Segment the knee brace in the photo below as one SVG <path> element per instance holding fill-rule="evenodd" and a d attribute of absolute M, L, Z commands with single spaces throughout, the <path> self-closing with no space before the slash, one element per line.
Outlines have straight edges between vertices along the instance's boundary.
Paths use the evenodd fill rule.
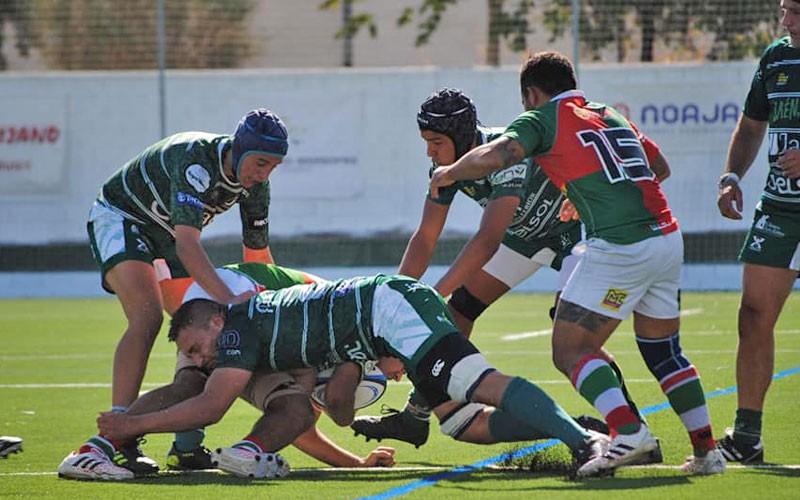
<path fill-rule="evenodd" d="M 442 433 L 451 437 L 457 440 L 470 425 L 477 416 L 487 406 L 477 403 L 464 403 L 442 418 L 440 422 L 440 429 Z"/>
<path fill-rule="evenodd" d="M 662 380 L 666 376 L 687 367 L 691 365 L 690 361 L 682 354 L 679 337 L 679 333 L 676 333 L 669 337 L 661 339 L 647 339 L 637 336 L 636 337 L 637 344 L 643 359 L 651 372 L 658 380 Z"/>
<path fill-rule="evenodd" d="M 461 286 L 452 293 L 449 301 L 449 305 L 458 312 L 469 320 L 474 322 L 484 311 L 488 306 L 482 302 L 468 291 L 464 286 Z"/>

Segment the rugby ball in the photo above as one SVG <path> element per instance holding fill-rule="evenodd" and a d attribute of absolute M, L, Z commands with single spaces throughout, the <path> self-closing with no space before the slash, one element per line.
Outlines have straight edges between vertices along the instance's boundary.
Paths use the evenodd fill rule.
<path fill-rule="evenodd" d="M 354 408 L 357 410 L 364 408 L 374 403 L 381 398 L 386 389 L 387 379 L 383 372 L 373 364 L 370 363 L 367 367 L 363 378 L 356 390 Z M 325 391 L 326 385 L 333 373 L 333 367 L 319 372 L 317 376 L 317 383 L 311 395 L 313 401 L 323 408 L 325 407 Z"/>

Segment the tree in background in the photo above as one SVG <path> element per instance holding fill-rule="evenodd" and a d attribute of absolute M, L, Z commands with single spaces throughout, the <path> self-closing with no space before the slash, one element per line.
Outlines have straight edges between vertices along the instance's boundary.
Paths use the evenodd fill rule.
<path fill-rule="evenodd" d="M 758 55 L 777 34 L 779 27 L 779 13 L 775 3 L 764 0 L 581 0 L 579 24 L 581 51 L 584 57 L 594 60 L 602 59 L 604 51 L 614 50 L 617 62 L 627 61 L 634 46 L 639 48 L 639 61 L 650 62 L 655 60 L 656 40 L 661 41 L 669 50 L 692 53 L 696 58 L 712 60 L 735 60 Z M 487 65 L 499 65 L 500 38 L 505 39 L 510 50 L 521 52 L 527 49 L 526 36 L 533 32 L 531 17 L 537 8 L 541 11 L 544 26 L 551 34 L 550 41 L 566 36 L 572 28 L 573 0 L 539 0 L 538 7 L 536 0 L 487 0 L 488 24 L 488 47 L 485 61 Z M 398 26 L 406 25 L 418 18 L 416 46 L 428 44 L 448 8 L 458 4 L 458 0 L 420 0 L 417 8 L 404 8 L 397 20 Z M 367 29 L 372 37 L 377 36 L 377 28 L 372 13 L 362 12 L 349 17 L 336 37 L 353 36 L 363 28 Z M 318 5 L 321 10 L 353 5 L 358 0 L 326 0 Z M 704 44 L 711 47 L 707 50 L 703 49 Z"/>
<path fill-rule="evenodd" d="M 777 35 L 780 13 L 776 2 L 761 0 L 581 0 L 579 27 L 582 53 L 591 59 L 600 60 L 602 51 L 610 47 L 616 48 L 616 62 L 627 61 L 630 48 L 639 45 L 638 61 L 651 62 L 655 60 L 655 43 L 657 39 L 671 50 L 689 52 L 708 60 L 735 60 L 758 56 Z M 544 18 L 545 25 L 555 38 L 563 35 L 572 27 L 572 0 L 548 0 Z M 714 39 L 707 51 L 702 46 L 709 38 Z"/>
<path fill-rule="evenodd" d="M 156 3 L 152 0 L 33 0 L 33 17 L 38 35 L 35 43 L 51 69 L 76 70 L 117 69 L 152 69 L 158 67 L 158 48 Z M 250 41 L 246 33 L 246 20 L 252 9 L 251 0 L 165 0 L 166 59 L 168 68 L 233 68 L 251 53 Z"/>
<path fill-rule="evenodd" d="M 20 55 L 24 57 L 28 56 L 31 45 L 30 4 L 29 0 L 0 0 L 0 51 L 4 43 L 3 29 L 6 22 L 10 23 L 15 32 L 15 38 L 16 42 L 15 47 Z M 0 54 L 0 71 L 7 69 L 7 62 L 1 51 Z"/>

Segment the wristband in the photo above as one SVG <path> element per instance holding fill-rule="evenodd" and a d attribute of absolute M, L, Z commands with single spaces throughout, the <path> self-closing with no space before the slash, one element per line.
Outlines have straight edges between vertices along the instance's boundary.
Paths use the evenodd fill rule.
<path fill-rule="evenodd" d="M 739 184 L 740 180 L 739 175 L 733 172 L 727 172 L 720 177 L 718 184 L 719 189 L 721 189 L 727 184 Z"/>

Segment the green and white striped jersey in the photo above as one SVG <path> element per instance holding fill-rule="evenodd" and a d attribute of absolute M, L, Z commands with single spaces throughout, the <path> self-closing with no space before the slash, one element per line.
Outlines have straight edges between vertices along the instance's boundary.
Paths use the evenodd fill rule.
<path fill-rule="evenodd" d="M 244 244 L 249 248 L 260 249 L 268 246 L 268 211 L 270 199 L 269 181 L 247 190 L 236 179 L 228 177 L 223 170 L 223 159 L 231 144 L 231 135 L 218 135 L 201 132 L 183 132 L 168 137 L 154 144 L 129 161 L 109 178 L 103 186 L 99 199 L 138 225 L 140 230 L 162 238 L 167 235 L 174 239 L 176 225 L 186 225 L 201 229 L 235 204 L 239 202 Z"/>

